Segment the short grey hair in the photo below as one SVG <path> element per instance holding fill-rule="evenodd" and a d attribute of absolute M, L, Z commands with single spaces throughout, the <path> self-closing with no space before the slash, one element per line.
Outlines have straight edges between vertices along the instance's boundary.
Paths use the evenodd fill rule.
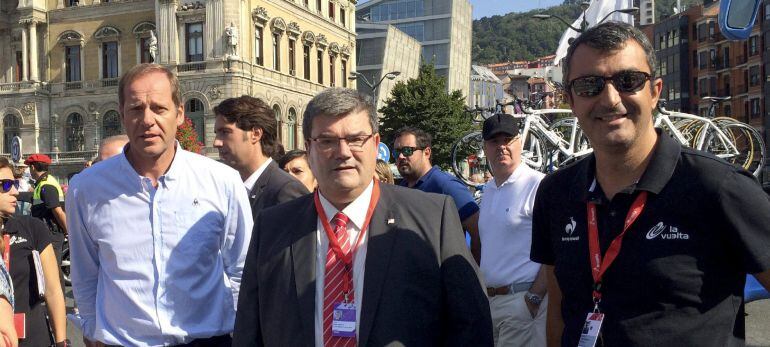
<path fill-rule="evenodd" d="M 100 141 L 99 148 L 101 148 L 108 144 L 112 143 L 113 142 L 120 142 L 127 143 L 129 142 L 129 138 L 127 135 L 123 134 L 118 134 L 120 135 L 113 135 L 105 138 Z"/>
<path fill-rule="evenodd" d="M 338 117 L 344 116 L 354 112 L 363 111 L 367 111 L 370 124 L 374 135 L 379 132 L 379 121 L 373 104 L 370 97 L 362 93 L 352 89 L 342 88 L 329 88 L 316 95 L 308 104 L 303 114 L 303 122 L 302 126 L 304 139 L 309 141 L 312 130 L 312 122 L 315 117 L 320 115 Z"/>
<path fill-rule="evenodd" d="M 607 53 L 619 50 L 625 47 L 627 40 L 635 40 L 644 50 L 648 65 L 650 70 L 651 80 L 655 79 L 656 56 L 652 45 L 646 35 L 638 29 L 626 23 L 609 21 L 590 28 L 575 39 L 570 45 L 566 56 L 563 62 L 563 84 L 568 87 L 571 60 L 577 47 L 581 45 L 586 45 L 591 48 Z M 567 89 L 567 93 L 572 92 Z"/>

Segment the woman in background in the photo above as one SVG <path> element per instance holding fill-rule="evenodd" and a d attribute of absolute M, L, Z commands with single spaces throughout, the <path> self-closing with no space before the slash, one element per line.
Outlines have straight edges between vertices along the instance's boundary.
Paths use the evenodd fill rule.
<path fill-rule="evenodd" d="M 376 168 L 375 166 L 376 177 L 381 183 L 394 184 L 394 179 L 393 174 L 388 163 L 380 159 L 377 159 Z"/>
<path fill-rule="evenodd" d="M 9 270 L 13 283 L 13 291 L 15 298 L 15 313 L 25 314 L 26 337 L 18 339 L 19 346 L 49 346 L 54 344 L 58 347 L 70 345 L 66 339 L 66 318 L 64 297 L 59 278 L 59 270 L 51 242 L 51 233 L 43 222 L 30 216 L 22 216 L 11 218 L 16 211 L 19 182 L 14 177 L 12 167 L 7 159 L 0 157 L 0 214 L 4 240 L 8 240 L 10 248 Z M 39 296 L 39 289 L 34 258 L 34 251 L 39 252 L 39 264 L 42 269 L 45 285 L 43 298 Z M 50 317 L 50 330 L 46 312 Z M 7 246 L 3 245 L 3 254 Z M 53 342 L 51 337 L 51 328 L 53 335 Z M 47 305 L 42 305 L 44 300 Z"/>
<path fill-rule="evenodd" d="M 314 191 L 317 185 L 315 178 L 309 167 L 307 159 L 307 152 L 303 150 L 291 150 L 281 157 L 278 163 L 279 167 L 293 176 L 305 185 L 310 192 Z"/>

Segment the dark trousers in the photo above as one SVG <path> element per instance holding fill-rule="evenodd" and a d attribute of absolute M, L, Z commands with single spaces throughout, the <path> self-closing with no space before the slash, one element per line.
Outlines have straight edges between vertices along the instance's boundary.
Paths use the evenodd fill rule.
<path fill-rule="evenodd" d="M 183 347 L 231 347 L 232 341 L 230 334 L 223 335 L 206 338 L 202 338 L 196 339 L 186 344 L 178 345 L 176 346 Z M 119 347 L 121 346 L 109 345 L 106 347 Z"/>

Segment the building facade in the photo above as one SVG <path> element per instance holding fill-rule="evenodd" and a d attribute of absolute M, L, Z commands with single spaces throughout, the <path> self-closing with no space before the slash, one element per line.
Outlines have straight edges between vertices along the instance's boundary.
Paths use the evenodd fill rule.
<path fill-rule="evenodd" d="M 472 20 L 472 8 L 468 0 L 371 0 L 358 6 L 357 17 L 371 22 L 392 24 L 421 43 L 422 47 L 422 59 L 426 62 L 433 62 L 438 74 L 446 77 L 448 90 L 460 90 L 466 98 L 470 95 L 471 54 Z"/>
<path fill-rule="evenodd" d="M 472 65 L 472 70 L 470 80 L 470 102 L 473 106 L 488 109 L 495 109 L 498 101 L 502 102 L 504 97 L 503 84 L 501 80 L 487 67 L 476 65 Z"/>
<path fill-rule="evenodd" d="M 697 109 L 693 109 L 690 102 L 692 71 L 688 58 L 693 52 L 697 52 L 697 40 L 691 40 L 689 33 L 690 24 L 695 23 L 702 13 L 702 6 L 695 6 L 682 13 L 666 18 L 652 26 L 653 33 L 650 39 L 656 51 L 657 65 L 654 73 L 663 80 L 663 88 L 661 98 L 667 101 L 666 109 L 691 113 L 697 113 Z"/>
<path fill-rule="evenodd" d="M 24 153 L 40 152 L 52 154 L 56 165 L 72 164 L 73 170 L 92 156 L 101 138 L 122 132 L 118 108 L 117 85 L 120 74 L 137 64 L 149 61 L 166 65 L 179 76 L 186 116 L 192 120 L 208 155 L 217 156 L 213 147 L 213 107 L 226 98 L 247 94 L 263 99 L 272 106 L 280 125 L 279 137 L 287 149 L 302 147 L 301 116 L 307 102 L 319 91 L 332 86 L 349 87 L 347 76 L 355 67 L 355 0 L 269 0 L 247 2 L 232 0 L 185 1 L 165 0 L 13 0 L 1 2 L 0 11 L 0 46 L 11 48 L 0 50 L 0 114 L 4 141 L 0 148 L 0 153 L 8 153 L 10 137 L 21 136 Z"/>
<path fill-rule="evenodd" d="M 398 29 L 394 25 L 366 22 L 357 22 L 356 27 L 357 32 L 356 47 L 356 71 L 364 76 L 356 79 L 358 89 L 366 92 L 371 91 L 378 108 L 384 106 L 384 102 L 390 95 L 393 88 L 398 81 L 405 81 L 411 78 L 416 78 L 419 74 L 421 46 L 417 40 Z M 387 73 L 397 72 L 398 76 L 393 79 L 383 78 Z M 366 82 L 375 86 L 379 83 L 375 91 Z"/>

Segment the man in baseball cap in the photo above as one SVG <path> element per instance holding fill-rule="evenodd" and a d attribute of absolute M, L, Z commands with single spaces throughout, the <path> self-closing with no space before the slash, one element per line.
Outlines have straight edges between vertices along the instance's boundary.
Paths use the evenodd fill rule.
<path fill-rule="evenodd" d="M 57 179 L 49 174 L 49 166 L 52 161 L 48 155 L 36 153 L 30 156 L 23 162 L 30 167 L 30 173 L 35 182 L 32 199 L 31 216 L 38 218 L 45 222 L 52 234 L 52 244 L 54 249 L 58 264 L 61 265 L 61 254 L 64 238 L 67 232 L 66 225 L 66 215 L 64 211 L 64 193 Z M 62 283 L 63 286 L 63 277 L 61 277 Z"/>
<path fill-rule="evenodd" d="M 482 132 L 485 153 L 493 176 L 483 189 L 478 222 L 481 245 L 481 256 L 480 269 L 485 279 L 493 323 L 495 346 L 546 346 L 545 326 L 546 310 L 546 278 L 540 264 L 530 261 L 532 213 L 536 191 L 544 175 L 521 163 L 522 141 L 520 137 L 520 120 L 508 114 L 495 114 L 484 121 Z"/>

